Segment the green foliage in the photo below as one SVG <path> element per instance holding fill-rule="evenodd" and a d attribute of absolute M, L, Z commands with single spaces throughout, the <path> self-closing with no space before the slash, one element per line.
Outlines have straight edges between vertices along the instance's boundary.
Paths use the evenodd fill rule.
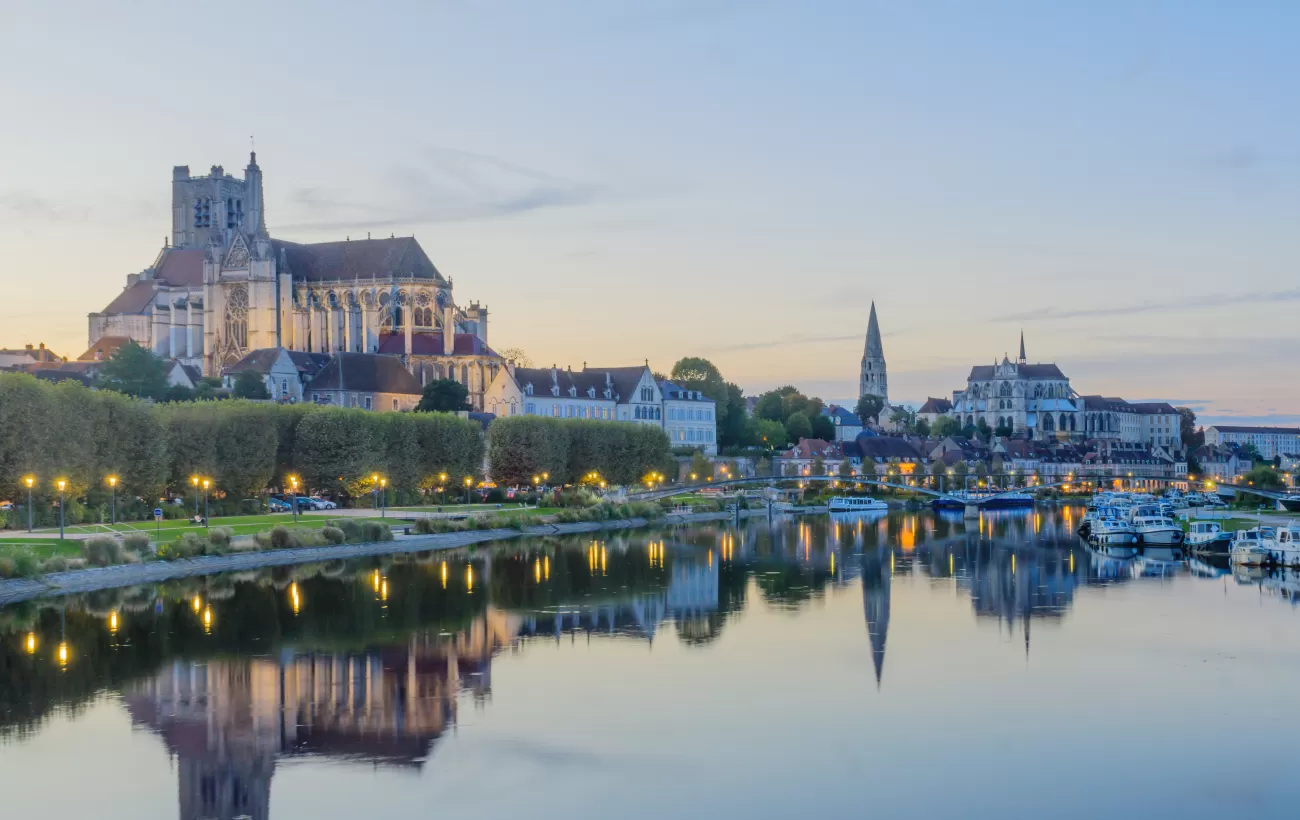
<path fill-rule="evenodd" d="M 759 419 L 756 424 L 756 445 L 768 449 L 780 449 L 785 447 L 789 440 L 788 432 L 782 422 L 768 419 Z"/>
<path fill-rule="evenodd" d="M 1241 483 L 1261 489 L 1272 490 L 1280 490 L 1285 488 L 1284 482 L 1277 470 L 1270 466 L 1260 464 L 1252 468 L 1242 479 Z"/>
<path fill-rule="evenodd" d="M 452 412 L 471 409 L 468 403 L 468 388 L 454 379 L 438 379 L 429 382 L 424 386 L 421 399 L 416 409 L 419 412 Z"/>
<path fill-rule="evenodd" d="M 101 388 L 112 390 L 134 397 L 160 399 L 166 394 L 168 388 L 166 363 L 159 357 L 146 350 L 133 340 L 128 340 L 113 356 L 100 367 L 99 384 Z"/>
<path fill-rule="evenodd" d="M 916 418 L 914 431 L 917 436 L 927 437 L 931 435 L 931 425 L 927 418 Z"/>
<path fill-rule="evenodd" d="M 849 459 L 843 459 L 839 464 L 837 471 L 838 476 L 843 477 L 849 477 L 853 475 L 853 469 Z"/>
<path fill-rule="evenodd" d="M 1198 430 L 1196 426 L 1196 414 L 1190 407 L 1177 407 L 1180 418 L 1180 435 L 1183 446 L 1191 450 L 1198 448 L 1204 444 L 1205 436 L 1203 428 Z"/>
<path fill-rule="evenodd" d="M 271 530 L 269 536 L 270 548 L 275 549 L 288 549 L 295 545 L 292 536 L 287 528 L 283 526 L 277 526 Z"/>
<path fill-rule="evenodd" d="M 829 416 L 819 414 L 810 418 L 812 433 L 812 438 L 815 438 L 827 441 L 832 441 L 835 439 L 836 431 L 835 425 Z"/>
<path fill-rule="evenodd" d="M 697 451 L 691 457 L 689 468 L 689 472 L 693 477 L 690 479 L 694 482 L 701 482 L 705 480 L 714 473 L 714 465 L 701 452 Z"/>
<path fill-rule="evenodd" d="M 147 534 L 140 532 L 133 532 L 125 535 L 122 540 L 124 547 L 127 551 L 143 555 L 149 552 L 151 540 Z"/>
<path fill-rule="evenodd" d="M 885 405 L 882 397 L 871 394 L 863 394 L 857 402 L 854 411 L 864 425 L 874 422 L 878 423 L 879 416 Z"/>
<path fill-rule="evenodd" d="M 976 435 L 985 442 L 989 441 L 993 433 L 992 429 L 984 418 L 980 416 L 975 426 Z"/>
<path fill-rule="evenodd" d="M 950 416 L 940 416 L 936 420 L 931 429 L 931 436 L 938 438 L 945 438 L 951 436 L 955 436 L 961 434 L 961 424 L 959 420 Z"/>
<path fill-rule="evenodd" d="M 321 534 L 324 539 L 331 544 L 339 545 L 344 543 L 347 539 L 345 534 L 342 529 L 332 526 L 327 526 L 321 529 Z"/>
<path fill-rule="evenodd" d="M 533 476 L 549 475 L 549 484 L 571 483 L 594 470 L 608 484 L 634 484 L 651 471 L 667 472 L 671 460 L 669 440 L 659 427 L 619 422 L 544 418 L 533 415 L 494 419 L 488 430 L 488 453 L 492 477 L 497 483 L 531 485 Z"/>
<path fill-rule="evenodd" d="M 99 567 L 122 564 L 124 555 L 122 545 L 114 536 L 97 535 L 89 538 L 82 542 L 82 554 L 88 564 Z"/>
<path fill-rule="evenodd" d="M 235 398 L 266 400 L 271 398 L 263 376 L 251 370 L 243 370 L 236 376 L 233 387 L 233 394 Z"/>
<path fill-rule="evenodd" d="M 789 440 L 793 443 L 801 439 L 811 438 L 813 434 L 813 428 L 808 416 L 801 412 L 794 412 L 787 419 L 785 425 L 786 430 Z"/>
<path fill-rule="evenodd" d="M 213 527 L 208 532 L 208 541 L 214 551 L 221 553 L 229 549 L 233 536 L 233 530 L 225 527 Z"/>

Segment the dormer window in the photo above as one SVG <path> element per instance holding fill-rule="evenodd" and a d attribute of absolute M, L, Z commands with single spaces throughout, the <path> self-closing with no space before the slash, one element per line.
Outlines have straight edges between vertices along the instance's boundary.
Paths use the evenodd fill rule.
<path fill-rule="evenodd" d="M 525 393 L 530 396 L 534 394 L 533 384 L 531 382 L 525 385 Z"/>
<path fill-rule="evenodd" d="M 558 385 L 552 385 L 551 392 L 553 396 L 560 396 L 560 391 Z"/>
<path fill-rule="evenodd" d="M 570 397 L 576 397 L 577 393 L 576 387 L 571 386 L 568 392 Z"/>
<path fill-rule="evenodd" d="M 595 398 L 595 388 L 590 386 L 587 390 L 587 394 L 589 398 Z"/>

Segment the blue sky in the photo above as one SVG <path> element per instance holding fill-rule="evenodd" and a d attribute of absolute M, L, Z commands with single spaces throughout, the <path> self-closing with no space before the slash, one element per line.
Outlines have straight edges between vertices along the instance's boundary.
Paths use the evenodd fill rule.
<path fill-rule="evenodd" d="M 1300 111 L 1295 104 L 1300 6 L 1281 3 L 873 3 L 724 0 L 617 2 L 226 3 L 197 12 L 171 4 L 2 3 L 0 237 L 6 248 L 0 346 L 42 341 L 74 357 L 85 347 L 86 313 L 99 309 L 155 254 L 167 232 L 170 166 L 243 168 L 255 134 L 273 235 L 305 241 L 412 233 L 455 284 L 458 299 L 489 304 L 492 345 L 524 347 L 540 365 L 650 361 L 665 370 L 680 355 L 705 354 L 751 393 L 787 381 L 835 400 L 853 395 L 870 300 L 879 308 L 894 399 L 918 401 L 962 387 L 968 367 L 1013 352 L 1023 326 L 1031 360 L 1057 361 L 1081 392 L 1190 403 L 1208 417 L 1300 421 L 1300 242 Z"/>

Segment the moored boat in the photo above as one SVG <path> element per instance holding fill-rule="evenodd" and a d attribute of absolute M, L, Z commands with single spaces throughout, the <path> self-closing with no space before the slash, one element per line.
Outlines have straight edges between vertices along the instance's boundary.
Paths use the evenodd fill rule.
<path fill-rule="evenodd" d="M 1144 545 L 1161 546 L 1177 546 L 1183 543 L 1185 535 L 1182 529 L 1160 510 L 1159 506 L 1154 504 L 1140 504 L 1133 507 L 1130 516 L 1130 522 L 1137 534 L 1140 543 Z"/>
<path fill-rule="evenodd" d="M 887 502 L 868 496 L 835 496 L 829 502 L 829 512 L 882 512 L 888 510 Z"/>
<path fill-rule="evenodd" d="M 1234 564 L 1250 566 L 1263 566 L 1271 563 L 1271 547 L 1275 540 L 1275 533 L 1272 527 L 1256 527 L 1248 530 L 1240 530 L 1234 533 L 1229 557 Z"/>
<path fill-rule="evenodd" d="M 1204 555 L 1227 556 L 1231 548 L 1232 540 L 1232 534 L 1223 530 L 1219 522 L 1209 521 L 1191 521 L 1185 541 L 1185 545 L 1188 550 Z"/>

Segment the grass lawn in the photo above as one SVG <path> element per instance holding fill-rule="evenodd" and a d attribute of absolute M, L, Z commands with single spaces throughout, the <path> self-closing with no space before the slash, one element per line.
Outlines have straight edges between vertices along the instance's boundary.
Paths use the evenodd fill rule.
<path fill-rule="evenodd" d="M 21 550 L 27 550 L 33 553 L 38 558 L 43 559 L 58 555 L 66 557 L 81 557 L 81 541 L 69 539 L 34 539 L 18 537 L 11 537 L 0 538 L 0 555 L 8 555 Z"/>
<path fill-rule="evenodd" d="M 440 507 L 436 505 L 413 507 L 389 508 L 389 513 L 399 515 L 403 512 L 438 512 L 455 514 L 515 516 L 532 517 L 548 515 L 552 515 L 558 512 L 560 508 L 545 507 L 537 508 L 521 508 L 504 503 L 499 510 L 495 505 L 487 504 L 477 505 L 450 505 Z"/>
<path fill-rule="evenodd" d="M 121 523 L 115 526 L 97 525 L 67 527 L 66 532 L 86 535 L 116 533 L 144 532 L 155 539 L 170 540 L 186 531 L 204 532 L 206 528 L 195 525 L 187 520 L 177 519 L 154 523 L 144 521 Z M 237 516 L 212 518 L 209 523 L 211 527 L 223 527 L 231 529 L 234 535 L 249 535 L 268 530 L 279 525 L 294 527 L 292 514 Z M 341 517 L 327 512 L 301 513 L 297 527 L 318 529 Z M 382 521 L 393 524 L 392 519 L 382 519 L 378 517 L 348 517 L 355 521 Z M 42 530 L 43 533 L 57 530 Z"/>

